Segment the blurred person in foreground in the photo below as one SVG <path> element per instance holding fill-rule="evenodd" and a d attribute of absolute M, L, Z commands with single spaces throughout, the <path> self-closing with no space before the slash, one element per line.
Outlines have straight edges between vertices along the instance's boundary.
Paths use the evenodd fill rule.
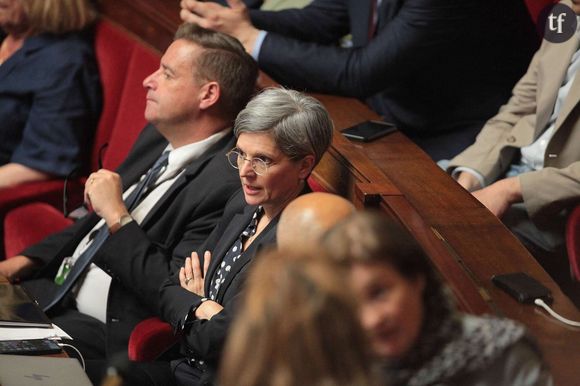
<path fill-rule="evenodd" d="M 373 362 L 368 343 L 357 315 L 357 302 L 352 292 L 344 282 L 348 272 L 344 267 L 312 251 L 301 253 L 293 253 L 289 251 L 270 252 L 259 256 L 249 275 L 239 313 L 236 317 L 224 351 L 219 384 L 223 386 L 264 386 L 362 386 L 379 385 L 373 379 Z"/>
<path fill-rule="evenodd" d="M 278 248 L 292 251 L 299 249 L 303 249 L 307 252 L 318 247 L 322 235 L 332 227 L 345 218 L 355 212 L 355 208 L 353 204 L 344 198 L 334 194 L 322 192 L 313 192 L 299 197 L 292 201 L 283 211 L 281 215 L 277 230 L 277 244 Z"/>
<path fill-rule="evenodd" d="M 90 28 L 97 16 L 89 0 L 0 0 L 0 189 L 22 183 L 45 180 L 56 177 L 63 177 L 80 170 L 88 159 L 88 151 L 101 111 L 101 88 Z"/>
<path fill-rule="evenodd" d="M 331 257 L 350 265 L 350 282 L 358 298 L 362 325 L 367 332 L 375 354 L 383 364 L 385 380 L 390 385 L 411 385 L 416 386 L 440 384 L 491 386 L 503 385 L 508 386 L 548 386 L 553 385 L 552 377 L 542 359 L 538 348 L 523 326 L 513 321 L 492 316 L 476 316 L 459 313 L 455 308 L 450 295 L 419 245 L 406 230 L 392 220 L 375 213 L 361 212 L 348 218 L 325 235 L 323 245 Z"/>
<path fill-rule="evenodd" d="M 204 244 L 186 259 L 184 267 L 161 287 L 161 303 L 162 315 L 182 337 L 182 353 L 186 357 L 172 362 L 173 374 L 178 385 L 199 385 L 212 383 L 222 354 L 224 344 L 244 283 L 247 271 L 258 251 L 268 245 L 275 245 L 277 224 L 282 210 L 294 199 L 309 190 L 306 180 L 332 142 L 333 126 L 327 111 L 316 99 L 296 91 L 276 88 L 264 91 L 252 99 L 236 118 L 234 132 L 237 138 L 236 147 L 227 154 L 232 167 L 238 169 L 242 188 L 226 205 L 222 219 Z"/>

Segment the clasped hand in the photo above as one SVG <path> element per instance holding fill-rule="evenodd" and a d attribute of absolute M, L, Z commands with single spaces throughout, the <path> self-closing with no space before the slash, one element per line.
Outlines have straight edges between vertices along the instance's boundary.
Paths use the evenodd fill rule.
<path fill-rule="evenodd" d="M 89 176 L 85 185 L 84 196 L 85 203 L 91 207 L 97 215 L 104 219 L 109 227 L 113 224 L 118 221 L 121 216 L 128 213 L 122 198 L 122 185 L 120 175 L 109 170 L 101 169 Z"/>

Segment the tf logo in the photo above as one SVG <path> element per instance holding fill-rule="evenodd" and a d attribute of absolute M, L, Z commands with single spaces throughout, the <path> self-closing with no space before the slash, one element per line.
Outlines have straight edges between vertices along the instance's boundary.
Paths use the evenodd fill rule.
<path fill-rule="evenodd" d="M 577 18 L 575 13 L 569 6 L 562 4 L 555 4 L 550 11 L 546 20 L 544 38 L 553 43 L 561 43 L 566 41 L 572 37 L 576 31 L 577 27 Z"/>

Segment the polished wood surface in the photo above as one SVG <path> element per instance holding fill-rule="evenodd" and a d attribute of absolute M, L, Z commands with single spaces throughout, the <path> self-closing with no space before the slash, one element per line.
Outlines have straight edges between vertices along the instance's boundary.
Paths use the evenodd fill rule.
<path fill-rule="evenodd" d="M 580 329 L 568 327 L 546 316 L 545 312 L 531 305 L 520 304 L 490 283 L 494 274 L 524 271 L 552 290 L 554 298 L 553 308 L 568 318 L 580 320 L 580 312 L 562 292 L 553 280 L 502 223 L 467 192 L 458 185 L 402 133 L 397 132 L 370 143 L 352 142 L 340 135 L 340 130 L 368 119 L 379 119 L 377 115 L 357 100 L 326 95 L 314 94 L 328 109 L 335 125 L 335 136 L 332 147 L 315 170 L 314 175 L 327 190 L 349 197 L 357 206 L 373 206 L 396 218 L 416 237 L 454 293 L 461 309 L 478 314 L 491 313 L 515 319 L 525 324 L 537 339 L 558 385 L 578 385 L 577 366 L 580 362 Z M 134 32 L 160 51 L 166 49 L 179 22 L 179 0 L 101 0 L 105 15 Z M 276 85 L 263 74 L 260 80 L 260 86 Z"/>
<path fill-rule="evenodd" d="M 162 52 L 169 46 L 173 39 L 176 28 L 180 23 L 179 14 L 179 0 L 100 0 L 98 2 L 100 11 L 109 19 L 121 25 L 160 52 Z"/>

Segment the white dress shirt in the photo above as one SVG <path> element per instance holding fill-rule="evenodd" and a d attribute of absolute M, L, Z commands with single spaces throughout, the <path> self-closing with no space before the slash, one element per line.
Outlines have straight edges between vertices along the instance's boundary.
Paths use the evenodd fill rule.
<path fill-rule="evenodd" d="M 200 157 L 212 146 L 229 133 L 230 129 L 226 129 L 203 140 L 174 149 L 169 144 L 166 149 L 170 151 L 168 159 L 168 164 L 161 173 L 153 189 L 131 212 L 132 219 L 139 225 L 156 204 L 184 171 L 188 164 Z M 107 273 L 92 263 L 73 290 L 76 296 L 77 309 L 81 312 L 106 323 L 106 314 L 108 295 L 111 279 Z M 92 242 L 90 235 L 106 223 L 102 218 L 81 241 L 73 253 L 70 263 L 73 264 Z M 138 183 L 134 183 L 123 194 L 123 200 L 134 190 Z M 145 172 L 140 178 L 145 178 Z"/>

